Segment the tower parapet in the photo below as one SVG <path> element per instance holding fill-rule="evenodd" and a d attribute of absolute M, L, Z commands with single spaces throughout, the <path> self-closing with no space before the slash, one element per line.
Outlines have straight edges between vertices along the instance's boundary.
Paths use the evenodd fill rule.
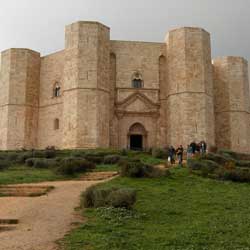
<path fill-rule="evenodd" d="M 185 27 L 169 31 L 166 39 L 167 45 L 168 84 L 166 94 L 167 103 L 168 143 L 174 145 L 182 144 L 186 145 L 194 140 L 198 141 L 205 140 L 210 144 L 214 144 L 214 119 L 213 96 L 213 89 L 212 68 L 211 59 L 210 36 L 208 32 L 200 28 L 193 28 Z"/>
<path fill-rule="evenodd" d="M 228 57 L 218 58 L 213 60 L 214 76 L 215 115 L 216 133 L 216 142 L 219 148 L 228 148 L 236 151 L 245 152 L 250 152 L 250 100 L 248 74 L 248 63 L 243 57 L 234 57 L 230 56 Z"/>

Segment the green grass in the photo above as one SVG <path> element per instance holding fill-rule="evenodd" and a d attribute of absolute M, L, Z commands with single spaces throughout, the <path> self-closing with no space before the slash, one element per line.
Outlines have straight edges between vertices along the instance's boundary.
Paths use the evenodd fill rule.
<path fill-rule="evenodd" d="M 55 174 L 52 170 L 46 169 L 36 169 L 28 167 L 22 166 L 15 166 L 17 167 L 12 167 L 4 171 L 0 171 L 0 185 L 11 184 L 32 183 L 48 181 L 62 180 L 66 178 L 65 177 Z"/>
<path fill-rule="evenodd" d="M 101 165 L 97 165 L 96 167 L 97 168 L 93 170 L 96 172 L 102 172 L 115 171 L 119 171 L 119 168 L 117 164 L 114 165 L 110 164 L 99 164 Z"/>
<path fill-rule="evenodd" d="M 62 243 L 66 250 L 245 250 L 250 249 L 250 201 L 249 197 L 250 189 L 250 184 L 240 184 L 229 182 L 222 182 L 214 180 L 202 178 L 198 176 L 190 175 L 186 169 L 175 168 L 172 172 L 172 176 L 167 178 L 153 179 L 140 179 L 118 178 L 110 182 L 102 185 L 110 186 L 135 188 L 138 192 L 138 200 L 135 207 L 134 212 L 117 212 L 113 209 L 88 209 L 84 213 L 88 220 L 77 229 L 73 230 L 70 234 L 66 236 Z"/>

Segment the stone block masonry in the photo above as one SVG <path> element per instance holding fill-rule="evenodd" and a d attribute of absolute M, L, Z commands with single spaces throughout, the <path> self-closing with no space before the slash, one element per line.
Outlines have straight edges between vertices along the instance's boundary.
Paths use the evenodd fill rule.
<path fill-rule="evenodd" d="M 210 34 L 202 28 L 188 27 L 179 28 L 169 32 L 166 37 L 166 41 L 161 43 L 110 40 L 110 29 L 101 23 L 80 21 L 66 26 L 65 33 L 65 49 L 56 53 L 41 57 L 39 53 L 28 49 L 10 49 L 1 53 L 0 82 L 0 150 L 9 150 L 25 148 L 43 149 L 49 146 L 54 146 L 60 149 L 91 148 L 144 148 L 186 145 L 193 141 L 205 140 L 208 144 L 243 152 L 250 152 L 250 100 L 247 61 L 239 57 L 231 57 L 219 58 L 212 61 L 211 54 Z"/>

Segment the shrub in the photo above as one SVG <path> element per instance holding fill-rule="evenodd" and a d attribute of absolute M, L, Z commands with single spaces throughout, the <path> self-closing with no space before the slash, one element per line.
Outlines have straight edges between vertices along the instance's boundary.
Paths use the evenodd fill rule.
<path fill-rule="evenodd" d="M 227 155 L 231 157 L 231 158 L 235 160 L 250 161 L 250 154 L 240 153 L 229 150 L 221 149 L 217 152 L 222 155 Z"/>
<path fill-rule="evenodd" d="M 7 155 L 7 157 L 6 157 L 8 161 L 15 162 L 16 162 L 16 161 L 18 157 L 18 152 L 8 152 Z"/>
<path fill-rule="evenodd" d="M 129 160 L 131 161 L 125 160 L 121 161 L 119 164 L 121 167 L 121 176 L 125 177 L 140 178 L 144 177 L 149 178 L 153 178 L 164 177 L 169 176 L 170 172 L 168 170 L 164 169 L 160 169 L 148 164 L 145 164 L 139 160 L 135 159 L 136 160 Z"/>
<path fill-rule="evenodd" d="M 86 154 L 86 152 L 81 150 L 73 150 L 71 153 L 71 157 L 84 158 Z"/>
<path fill-rule="evenodd" d="M 209 153 L 205 155 L 200 159 L 205 160 L 209 160 L 215 162 L 220 165 L 223 165 L 232 159 L 230 159 L 222 155 L 213 153 Z"/>
<path fill-rule="evenodd" d="M 23 151 L 25 152 L 20 152 L 16 160 L 18 162 L 16 163 L 24 164 L 25 162 L 28 158 L 32 158 L 34 157 L 31 151 Z"/>
<path fill-rule="evenodd" d="M 122 208 L 131 209 L 135 203 L 136 201 L 136 191 L 132 189 L 126 188 L 123 188 L 119 189 L 111 191 L 107 197 L 107 204 L 110 206 L 117 208 Z"/>
<path fill-rule="evenodd" d="M 197 159 L 188 159 L 187 161 L 187 165 L 190 169 L 195 170 L 201 170 L 202 166 L 203 168 L 205 164 L 203 164 L 203 162 L 201 160 Z"/>
<path fill-rule="evenodd" d="M 237 161 L 236 162 L 236 166 L 239 167 L 243 167 L 250 168 L 250 161 L 246 161 L 241 160 Z"/>
<path fill-rule="evenodd" d="M 52 158 L 56 157 L 56 152 L 55 147 L 51 146 L 52 147 L 47 147 L 45 151 L 45 157 L 49 159 Z"/>
<path fill-rule="evenodd" d="M 11 162 L 7 160 L 0 160 L 0 171 L 4 170 L 10 167 L 11 166 Z"/>
<path fill-rule="evenodd" d="M 64 175 L 73 175 L 76 173 L 82 173 L 87 171 L 88 170 L 93 169 L 97 166 L 95 164 L 84 159 L 80 158 L 65 158 L 60 161 L 60 167 L 58 167 L 57 172 Z"/>
<path fill-rule="evenodd" d="M 101 156 L 88 154 L 86 156 L 85 154 L 85 159 L 89 161 L 90 162 L 97 164 L 102 164 L 104 160 L 104 156 Z"/>
<path fill-rule="evenodd" d="M 250 171 L 245 169 L 238 169 L 240 168 L 230 169 L 220 168 L 217 173 L 218 178 L 224 180 L 230 180 L 236 182 L 250 182 Z"/>
<path fill-rule="evenodd" d="M 154 158 L 167 159 L 168 157 L 168 150 L 166 149 L 157 148 L 153 148 L 152 151 L 152 155 Z"/>
<path fill-rule="evenodd" d="M 95 187 L 91 187 L 86 190 L 82 197 L 83 197 L 82 201 L 84 208 L 88 208 L 95 207 L 93 208 L 104 207 L 127 208 L 132 208 L 132 207 L 136 201 L 136 191 L 132 189 L 123 188 L 117 189 L 119 188 L 104 188 L 96 186 Z"/>
<path fill-rule="evenodd" d="M 120 161 L 121 157 L 120 155 L 107 155 L 109 156 L 105 156 L 104 159 L 104 164 L 116 164 Z"/>
<path fill-rule="evenodd" d="M 34 158 L 30 158 L 25 161 L 25 164 L 30 167 L 46 169 L 51 168 L 57 166 L 57 162 L 53 159 Z"/>

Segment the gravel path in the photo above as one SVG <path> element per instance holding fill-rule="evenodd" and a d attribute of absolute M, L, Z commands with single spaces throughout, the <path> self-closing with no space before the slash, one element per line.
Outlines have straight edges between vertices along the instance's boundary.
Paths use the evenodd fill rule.
<path fill-rule="evenodd" d="M 74 209 L 78 206 L 80 201 L 79 197 L 82 191 L 84 191 L 87 187 L 100 182 L 88 181 L 64 181 L 60 182 L 53 182 L 41 183 L 44 185 L 51 185 L 55 187 L 48 195 L 40 197 L 29 198 L 23 197 L 0 198 L 0 219 L 19 219 L 20 221 L 16 229 L 11 231 L 0 232 L 0 250 L 53 250 L 57 249 L 55 241 L 62 238 L 70 229 L 72 223 L 79 221 L 79 215 L 77 219 L 77 214 Z M 37 185 L 42 185 L 40 184 L 34 184 Z"/>

